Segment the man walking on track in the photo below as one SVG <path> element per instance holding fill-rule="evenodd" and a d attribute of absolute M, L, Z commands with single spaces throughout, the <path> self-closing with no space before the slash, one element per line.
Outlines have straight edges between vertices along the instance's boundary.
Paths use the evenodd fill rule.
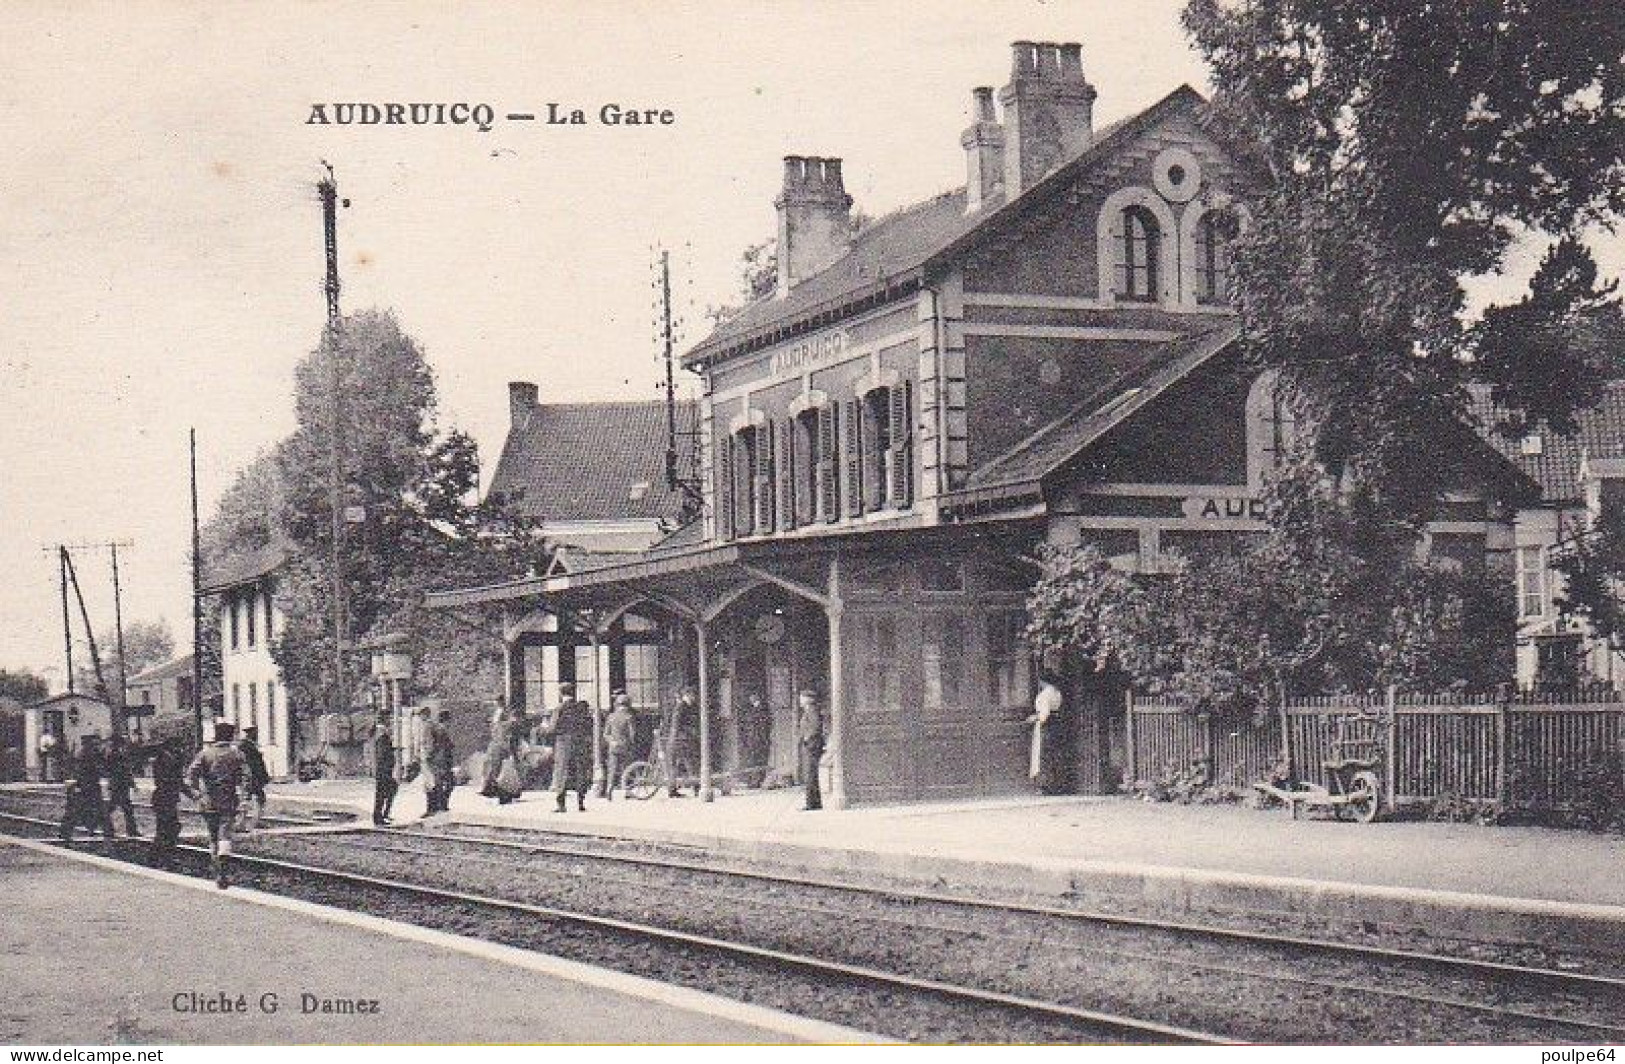
<path fill-rule="evenodd" d="M 211 861 L 218 888 L 226 889 L 229 884 L 227 861 L 231 854 L 232 826 L 238 811 L 240 790 L 246 775 L 245 761 L 235 742 L 236 727 L 227 721 L 217 721 L 214 726 L 214 741 L 204 747 L 190 764 L 186 776 L 188 787 L 196 793 L 210 835 Z"/>
<path fill-rule="evenodd" d="M 155 844 L 156 855 L 162 863 L 168 863 L 180 836 L 179 802 L 182 793 L 197 797 L 187 786 L 184 778 L 187 767 L 181 739 L 171 735 L 152 749 L 152 773 L 154 785 L 152 803 L 156 819 Z"/>
<path fill-rule="evenodd" d="M 800 693 L 797 726 L 797 734 L 800 749 L 799 768 L 805 790 L 804 810 L 818 810 L 822 809 L 819 770 L 820 761 L 825 747 L 825 733 L 822 715 L 815 692 L 803 689 Z"/>
<path fill-rule="evenodd" d="M 122 810 L 128 836 L 132 838 L 140 838 L 132 798 L 132 793 L 135 785 L 134 774 L 139 755 L 137 750 L 131 747 L 125 739 L 115 731 L 109 742 L 107 761 L 108 797 L 108 816 L 110 821 L 114 812 Z"/>
<path fill-rule="evenodd" d="M 106 765 L 99 737 L 92 732 L 81 737 L 79 750 L 71 759 L 65 799 L 65 807 L 59 833 L 64 842 L 71 839 L 77 827 L 82 826 L 93 832 L 100 829 L 108 840 L 114 837 L 114 832 L 110 815 L 103 796 L 101 780 L 106 773 Z"/>
<path fill-rule="evenodd" d="M 245 807 L 244 826 L 250 830 L 257 829 L 267 801 L 266 786 L 270 779 L 268 769 L 262 752 L 257 744 L 258 728 L 252 725 L 243 728 L 243 736 L 237 747 L 244 757 L 246 773 L 246 792 L 249 799 Z"/>

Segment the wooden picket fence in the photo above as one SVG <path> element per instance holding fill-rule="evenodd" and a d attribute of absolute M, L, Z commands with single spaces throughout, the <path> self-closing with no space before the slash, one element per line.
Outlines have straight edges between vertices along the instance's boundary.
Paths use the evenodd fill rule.
<path fill-rule="evenodd" d="M 1127 753 L 1131 779 L 1145 781 L 1205 760 L 1215 784 L 1242 787 L 1266 778 L 1286 758 L 1289 778 L 1327 783 L 1322 763 L 1330 757 L 1338 719 L 1352 712 L 1381 716 L 1387 725 L 1384 791 L 1390 806 L 1451 796 L 1467 800 L 1513 802 L 1543 808 L 1563 808 L 1579 798 L 1576 766 L 1625 752 L 1625 696 L 1609 688 L 1564 693 L 1475 696 L 1407 694 L 1289 699 L 1286 709 L 1287 743 L 1282 743 L 1280 713 L 1258 723 L 1229 721 L 1196 714 L 1177 702 L 1131 694 L 1128 699 Z"/>

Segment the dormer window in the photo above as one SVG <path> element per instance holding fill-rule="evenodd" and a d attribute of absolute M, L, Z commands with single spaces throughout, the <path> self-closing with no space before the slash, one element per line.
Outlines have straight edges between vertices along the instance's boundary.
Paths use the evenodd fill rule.
<path fill-rule="evenodd" d="M 1217 305 L 1229 303 L 1231 296 L 1231 256 L 1234 241 L 1240 229 L 1235 215 L 1224 208 L 1206 211 L 1198 221 L 1195 233 L 1195 274 L 1197 303 L 1205 305 Z"/>
<path fill-rule="evenodd" d="M 1149 209 L 1133 204 L 1123 210 L 1121 218 L 1121 239 L 1118 251 L 1117 272 L 1117 295 L 1120 300 L 1135 302 L 1157 302 L 1159 290 L 1159 248 L 1161 241 L 1161 231 L 1157 220 Z"/>

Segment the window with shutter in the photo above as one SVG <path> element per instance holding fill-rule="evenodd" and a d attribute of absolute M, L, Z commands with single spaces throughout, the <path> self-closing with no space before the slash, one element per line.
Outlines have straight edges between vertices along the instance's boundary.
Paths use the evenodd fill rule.
<path fill-rule="evenodd" d="M 889 390 L 889 443 L 887 463 L 888 477 L 887 485 L 890 505 L 897 508 L 906 508 L 911 504 L 913 472 L 912 463 L 912 382 L 904 381 Z"/>
<path fill-rule="evenodd" d="M 887 502 L 891 460 L 890 443 L 890 389 L 878 388 L 867 393 L 862 400 L 862 431 L 860 435 L 863 458 L 862 467 L 864 508 L 868 511 L 880 510 Z"/>
<path fill-rule="evenodd" d="M 849 516 L 860 516 L 864 508 L 863 483 L 864 479 L 862 439 L 863 429 L 862 400 L 852 400 L 845 404 L 842 432 L 843 444 L 842 462 L 846 511 Z"/>
<path fill-rule="evenodd" d="M 752 535 L 754 515 L 754 458 L 751 445 L 751 431 L 747 428 L 733 436 L 734 458 L 734 532 L 737 537 Z"/>
<path fill-rule="evenodd" d="M 817 517 L 827 522 L 833 522 L 839 519 L 839 479 L 837 474 L 838 446 L 838 406 L 832 403 L 817 409 L 816 501 Z"/>
<path fill-rule="evenodd" d="M 818 455 L 819 411 L 810 408 L 797 416 L 790 422 L 792 443 L 789 452 L 793 465 L 790 480 L 794 494 L 793 511 L 796 525 L 801 526 L 816 520 L 819 470 L 820 463 Z"/>
<path fill-rule="evenodd" d="M 788 531 L 797 527 L 797 497 L 796 472 L 798 465 L 795 452 L 796 435 L 794 420 L 787 420 L 776 427 L 777 447 L 776 489 L 775 494 L 778 506 L 778 529 Z"/>
<path fill-rule="evenodd" d="M 758 534 L 770 533 L 774 530 L 775 512 L 774 486 L 774 424 L 769 422 L 749 430 L 752 438 L 754 466 L 753 473 L 753 533 Z"/>
<path fill-rule="evenodd" d="M 730 540 L 736 535 L 734 526 L 733 439 L 730 435 L 718 441 L 714 447 L 715 467 L 713 471 L 714 507 L 718 537 L 723 540 Z"/>

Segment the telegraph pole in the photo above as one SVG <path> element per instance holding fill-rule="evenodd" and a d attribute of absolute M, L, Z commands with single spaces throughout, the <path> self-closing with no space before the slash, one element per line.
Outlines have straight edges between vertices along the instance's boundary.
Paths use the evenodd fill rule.
<path fill-rule="evenodd" d="M 203 654 L 203 624 L 201 568 L 202 563 L 198 497 L 196 427 L 189 430 L 191 527 L 192 549 L 191 554 L 193 643 L 192 690 L 193 713 L 199 747 L 204 743 L 202 670 Z"/>
<path fill-rule="evenodd" d="M 124 730 L 128 730 L 127 705 L 127 668 L 124 635 L 122 624 L 121 593 L 118 557 L 119 542 L 110 542 L 108 546 L 110 551 L 114 599 L 115 625 L 115 640 L 118 659 L 118 692 L 115 705 Z M 137 726 L 139 735 L 139 720 Z"/>
<path fill-rule="evenodd" d="M 71 626 L 71 618 L 68 593 L 68 575 L 66 551 L 59 547 L 58 554 L 65 656 L 67 692 L 72 695 L 77 690 L 74 671 Z"/>
<path fill-rule="evenodd" d="M 341 402 L 342 378 L 340 368 L 342 319 L 340 311 L 336 214 L 339 199 L 333 166 L 323 161 L 327 176 L 317 183 L 322 206 L 326 262 L 325 290 L 327 307 L 326 342 L 330 365 L 329 440 L 329 493 L 331 516 L 331 555 L 334 694 L 331 711 L 337 713 L 347 711 L 346 669 L 344 657 L 346 597 L 343 565 L 344 515 L 342 498 L 343 460 Z"/>

